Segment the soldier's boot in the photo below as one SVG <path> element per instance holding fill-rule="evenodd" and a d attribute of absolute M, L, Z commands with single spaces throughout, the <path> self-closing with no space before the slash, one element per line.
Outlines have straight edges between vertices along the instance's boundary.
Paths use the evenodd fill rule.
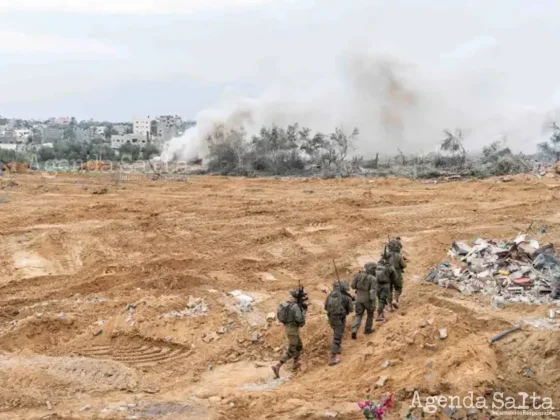
<path fill-rule="evenodd" d="M 301 366 L 301 362 L 299 358 L 295 358 L 293 362 L 293 370 L 298 370 Z"/>
<path fill-rule="evenodd" d="M 373 334 L 375 331 L 375 329 L 373 328 L 369 329 L 367 329 L 363 332 L 367 335 Z"/>
<path fill-rule="evenodd" d="M 357 338 L 357 332 L 352 332 L 351 337 L 352 339 L 356 340 Z"/>
<path fill-rule="evenodd" d="M 281 361 L 272 367 L 275 377 L 275 379 L 278 379 L 280 376 L 280 370 L 284 362 Z"/>
<path fill-rule="evenodd" d="M 399 308 L 398 303 L 398 301 L 393 301 L 392 304 L 392 308 L 393 306 L 396 310 L 397 309 Z"/>
<path fill-rule="evenodd" d="M 340 363 L 340 360 L 338 359 L 336 355 L 331 353 L 330 356 L 328 364 L 330 366 L 334 366 Z"/>
<path fill-rule="evenodd" d="M 376 319 L 376 322 L 384 322 L 385 320 L 385 318 L 383 312 L 379 311 L 378 310 L 378 315 Z"/>
<path fill-rule="evenodd" d="M 387 306 L 388 313 L 389 311 L 390 313 L 394 311 L 393 306 L 392 302 L 391 304 L 390 302 Z"/>

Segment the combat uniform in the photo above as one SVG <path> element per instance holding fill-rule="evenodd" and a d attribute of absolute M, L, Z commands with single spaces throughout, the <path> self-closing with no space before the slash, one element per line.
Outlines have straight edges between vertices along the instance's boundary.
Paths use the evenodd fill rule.
<path fill-rule="evenodd" d="M 325 302 L 324 308 L 327 312 L 330 327 L 333 331 L 333 337 L 329 361 L 330 366 L 336 365 L 340 362 L 337 357 L 342 351 L 342 341 L 346 324 L 346 319 L 349 314 L 353 312 L 353 302 L 351 297 L 348 293 L 348 284 L 345 282 L 336 281 L 333 286 L 333 291 L 330 293 Z M 331 299 L 340 301 L 338 307 L 333 307 Z"/>
<path fill-rule="evenodd" d="M 366 264 L 365 271 L 363 271 L 354 276 L 351 286 L 356 292 L 355 317 L 352 326 L 352 338 L 356 339 L 359 328 L 360 328 L 364 312 L 366 312 L 367 316 L 365 326 L 365 334 L 370 334 L 374 332 L 373 321 L 376 304 L 377 294 L 377 284 L 375 276 L 375 264 Z"/>
<path fill-rule="evenodd" d="M 287 351 L 281 358 L 277 365 L 273 366 L 272 369 L 276 378 L 278 378 L 281 366 L 291 359 L 293 359 L 293 366 L 296 370 L 300 365 L 300 361 L 299 361 L 303 347 L 301 339 L 298 331 L 305 325 L 306 305 L 299 304 L 295 299 L 289 303 L 291 303 L 290 309 L 289 320 L 284 324 L 288 345 Z"/>
<path fill-rule="evenodd" d="M 376 274 L 377 286 L 378 308 L 378 314 L 377 321 L 384 321 L 384 310 L 385 306 L 388 302 L 391 284 L 396 282 L 397 276 L 395 269 L 391 266 L 387 260 L 382 260 L 377 264 Z"/>
<path fill-rule="evenodd" d="M 391 252 L 389 262 L 396 272 L 397 278 L 395 282 L 391 284 L 391 287 L 389 299 L 389 303 L 398 308 L 398 304 L 399 298 L 402 293 L 403 287 L 403 272 L 407 265 L 403 257 L 400 252 Z"/>

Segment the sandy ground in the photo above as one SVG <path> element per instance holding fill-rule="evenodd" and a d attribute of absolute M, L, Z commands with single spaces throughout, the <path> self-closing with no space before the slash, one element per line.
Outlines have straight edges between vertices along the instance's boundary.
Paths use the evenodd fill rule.
<path fill-rule="evenodd" d="M 503 311 L 491 308 L 487 297 L 470 297 L 422 282 L 429 269 L 444 259 L 452 240 L 471 240 L 477 236 L 511 238 L 531 224 L 550 227 L 547 240 L 558 243 L 560 228 L 560 183 L 553 180 L 534 181 L 519 177 L 505 184 L 497 180 L 433 184 L 399 180 L 309 180 L 194 177 L 188 182 L 124 182 L 117 185 L 107 180 L 88 177 L 43 178 L 39 175 L 21 175 L 0 180 L 0 419 L 361 419 L 356 403 L 370 386 L 377 397 L 388 391 L 394 393 L 395 403 L 387 418 L 396 420 L 407 413 L 415 390 L 421 395 L 451 395 L 532 392 L 552 398 L 560 407 L 560 333 L 528 326 L 491 346 L 487 338 L 525 320 L 546 318 L 548 307 L 509 305 Z M 401 235 L 409 260 L 401 308 L 372 335 L 351 341 L 348 330 L 343 345 L 343 362 L 334 368 L 326 366 L 331 334 L 321 307 L 325 296 L 320 289 L 334 280 L 333 258 L 342 276 L 349 280 L 364 262 L 378 259 L 386 235 Z M 303 330 L 304 366 L 298 373 L 285 366 L 280 380 L 273 380 L 270 366 L 284 350 L 283 327 L 267 317 L 300 281 L 307 288 L 311 302 L 307 324 Z M 230 292 L 239 291 L 253 298 L 248 308 Z M 445 341 L 434 338 L 439 328 L 447 328 L 449 336 Z M 381 375 L 387 378 L 383 386 L 374 387 Z M 486 418 L 482 409 L 470 418 Z M 455 418 L 467 418 L 464 410 L 455 414 Z"/>

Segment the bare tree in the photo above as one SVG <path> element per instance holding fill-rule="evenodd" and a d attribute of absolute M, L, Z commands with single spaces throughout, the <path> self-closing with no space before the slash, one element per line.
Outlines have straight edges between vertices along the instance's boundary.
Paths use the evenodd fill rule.
<path fill-rule="evenodd" d="M 553 121 L 552 126 L 553 132 L 548 142 L 543 142 L 538 145 L 538 147 L 542 154 L 547 158 L 555 161 L 556 162 L 560 161 L 560 127 L 558 127 L 557 123 Z"/>

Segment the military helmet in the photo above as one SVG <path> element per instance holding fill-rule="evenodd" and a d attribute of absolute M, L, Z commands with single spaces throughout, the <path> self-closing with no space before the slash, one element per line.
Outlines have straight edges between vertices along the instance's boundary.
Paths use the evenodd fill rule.
<path fill-rule="evenodd" d="M 333 290 L 337 289 L 341 291 L 346 291 L 349 289 L 349 285 L 348 282 L 341 280 L 337 280 L 333 282 Z"/>
<path fill-rule="evenodd" d="M 299 298 L 299 290 L 297 289 L 292 289 L 294 290 L 290 290 L 290 292 L 289 292 L 292 297 L 296 299 Z"/>
<path fill-rule="evenodd" d="M 369 262 L 371 263 L 366 263 L 364 266 L 365 272 L 369 274 L 374 274 L 377 266 L 378 265 L 374 262 Z"/>

